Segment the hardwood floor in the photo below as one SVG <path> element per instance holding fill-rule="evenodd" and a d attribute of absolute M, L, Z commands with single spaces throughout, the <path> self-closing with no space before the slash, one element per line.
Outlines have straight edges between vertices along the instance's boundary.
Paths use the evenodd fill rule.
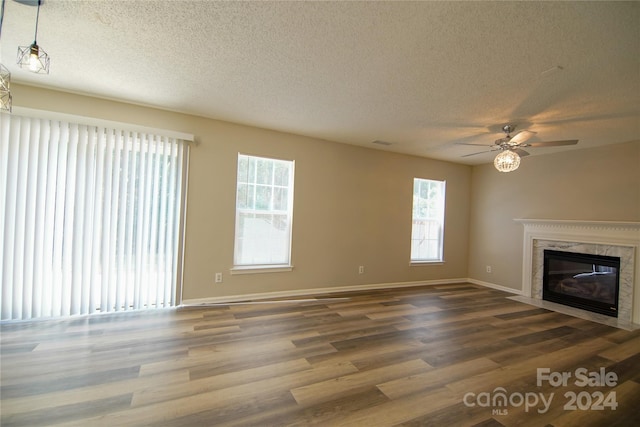
<path fill-rule="evenodd" d="M 326 295 L 309 299 L 184 308 L 170 310 L 110 314 L 62 320 L 9 323 L 1 324 L 1 426 L 145 426 L 275 426 L 279 425 L 366 426 L 616 426 L 637 425 L 637 407 L 640 402 L 640 330 L 630 332 L 552 312 L 507 299 L 510 294 L 469 284 L 460 284 Z M 614 385 L 580 387 L 580 369 L 618 375 Z M 548 380 L 537 384 L 537 368 L 570 373 L 567 384 L 554 387 Z M 576 395 L 576 410 L 565 410 L 566 403 L 571 404 L 571 392 Z M 586 410 L 600 401 L 605 409 Z M 500 393 L 508 399 L 501 407 Z"/>

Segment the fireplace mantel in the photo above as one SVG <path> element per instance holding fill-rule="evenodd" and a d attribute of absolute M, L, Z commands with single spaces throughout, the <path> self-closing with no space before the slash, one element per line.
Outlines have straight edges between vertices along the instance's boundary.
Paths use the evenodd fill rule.
<path fill-rule="evenodd" d="M 629 321 L 635 324 L 640 324 L 640 222 L 599 221 L 561 220 L 535 219 L 515 219 L 516 222 L 523 224 L 524 228 L 523 251 L 523 295 L 527 297 L 539 297 L 534 294 L 533 284 L 536 268 L 534 264 L 534 244 L 538 241 L 548 241 L 610 246 L 614 247 L 629 248 L 626 252 L 630 253 L 628 281 L 630 283 L 628 293 L 630 298 L 627 302 L 629 306 Z"/>

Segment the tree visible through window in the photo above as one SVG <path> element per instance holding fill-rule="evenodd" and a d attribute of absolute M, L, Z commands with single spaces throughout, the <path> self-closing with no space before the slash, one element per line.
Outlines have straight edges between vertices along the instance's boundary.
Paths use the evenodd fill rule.
<path fill-rule="evenodd" d="M 432 262 L 443 261 L 445 182 L 425 179 L 414 178 L 411 250 L 411 262 Z"/>
<path fill-rule="evenodd" d="M 239 154 L 238 158 L 234 265 L 238 267 L 263 266 L 290 266 L 291 231 L 293 208 L 293 188 L 294 162 Z"/>

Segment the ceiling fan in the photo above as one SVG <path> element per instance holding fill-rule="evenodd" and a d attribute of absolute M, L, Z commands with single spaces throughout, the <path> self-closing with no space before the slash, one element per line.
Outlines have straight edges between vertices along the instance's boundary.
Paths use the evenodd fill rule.
<path fill-rule="evenodd" d="M 526 143 L 532 137 L 537 133 L 529 130 L 522 130 L 511 136 L 516 126 L 507 124 L 502 127 L 502 131 L 505 133 L 505 137 L 498 139 L 491 145 L 467 143 L 456 143 L 460 145 L 485 146 L 491 149 L 464 155 L 460 157 L 467 157 L 494 151 L 501 151 L 494 160 L 494 164 L 497 169 L 502 172 L 508 172 L 518 169 L 520 162 L 520 158 L 531 154 L 521 148 L 530 147 L 545 147 L 574 145 L 578 143 L 578 140 L 565 140 L 557 141 L 535 142 Z"/>

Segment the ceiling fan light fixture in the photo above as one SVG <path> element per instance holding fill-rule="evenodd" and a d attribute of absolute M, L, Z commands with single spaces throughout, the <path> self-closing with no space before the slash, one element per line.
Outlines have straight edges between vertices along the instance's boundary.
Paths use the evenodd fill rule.
<path fill-rule="evenodd" d="M 510 150 L 504 150 L 495 157 L 494 161 L 494 165 L 497 170 L 501 172 L 508 172 L 515 171 L 519 166 L 521 161 L 520 156 L 516 153 Z"/>

